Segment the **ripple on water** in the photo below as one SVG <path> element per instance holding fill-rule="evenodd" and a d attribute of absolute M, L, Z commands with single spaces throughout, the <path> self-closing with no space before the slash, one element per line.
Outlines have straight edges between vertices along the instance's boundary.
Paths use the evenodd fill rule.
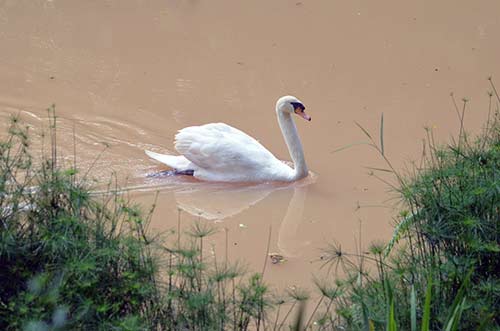
<path fill-rule="evenodd" d="M 143 151 L 147 149 L 162 150 L 155 142 L 157 137 L 136 126 L 113 119 L 101 116 L 91 120 L 80 117 L 68 117 L 57 115 L 57 132 L 58 162 L 66 167 L 71 167 L 75 163 L 82 174 L 89 172 L 89 177 L 95 179 L 95 183 L 106 183 L 115 175 L 124 183 L 128 185 L 137 185 L 142 184 L 146 186 L 154 184 L 148 182 L 144 184 L 145 175 L 153 171 L 154 165 L 149 162 Z M 23 124 L 29 128 L 30 138 L 30 149 L 35 161 L 40 159 L 44 149 L 46 153 L 50 143 L 50 136 L 46 134 L 49 127 L 49 123 L 47 110 L 35 107 L 29 103 L 7 98 L 0 97 L 0 137 L 6 137 L 11 116 L 19 116 Z"/>

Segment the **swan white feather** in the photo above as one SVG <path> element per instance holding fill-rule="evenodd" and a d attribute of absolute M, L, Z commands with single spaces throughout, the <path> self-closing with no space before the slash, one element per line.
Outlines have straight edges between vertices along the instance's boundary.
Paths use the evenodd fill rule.
<path fill-rule="evenodd" d="M 192 126 L 179 130 L 175 137 L 175 148 L 181 155 L 176 156 L 160 154 L 149 151 L 145 151 L 148 156 L 171 167 L 180 172 L 192 171 L 193 175 L 198 179 L 210 181 L 239 182 L 284 181 L 293 181 L 307 176 L 307 170 L 302 149 L 295 125 L 291 117 L 291 113 L 296 113 L 306 119 L 311 120 L 304 112 L 304 106 L 296 97 L 286 96 L 279 99 L 276 106 L 278 120 L 294 163 L 294 169 L 278 159 L 254 138 L 235 128 L 223 123 L 212 123 L 199 126 Z"/>

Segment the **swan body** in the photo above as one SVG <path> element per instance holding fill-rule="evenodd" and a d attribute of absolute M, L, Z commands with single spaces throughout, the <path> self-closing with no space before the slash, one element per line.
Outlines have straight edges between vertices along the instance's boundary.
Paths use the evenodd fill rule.
<path fill-rule="evenodd" d="M 307 176 L 308 170 L 306 165 L 302 147 L 292 115 L 294 113 L 310 121 L 310 117 L 305 114 L 303 103 L 293 96 L 286 96 L 279 99 L 276 105 L 276 111 L 280 127 L 294 164 L 293 168 L 278 159 L 254 138 L 235 128 L 223 123 L 216 123 L 187 127 L 178 131 L 175 137 L 175 149 L 182 155 L 168 155 L 145 151 L 148 156 L 175 169 L 179 174 L 189 174 L 201 180 L 211 181 L 234 182 L 294 181 Z"/>

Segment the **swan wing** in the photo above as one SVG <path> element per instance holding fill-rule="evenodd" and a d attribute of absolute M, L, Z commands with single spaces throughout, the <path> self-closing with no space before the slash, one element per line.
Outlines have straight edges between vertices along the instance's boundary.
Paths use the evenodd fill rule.
<path fill-rule="evenodd" d="M 247 172 L 251 170 L 256 170 L 275 165 L 278 161 L 271 152 L 270 152 L 255 139 L 243 132 L 224 123 L 212 123 L 207 125 L 187 127 L 178 132 L 175 138 L 175 147 L 178 152 L 198 167 L 213 172 L 224 173 Z"/>
<path fill-rule="evenodd" d="M 190 168 L 191 162 L 183 156 L 171 155 L 165 154 L 161 154 L 147 150 L 145 150 L 145 153 L 150 157 L 177 170 L 187 170 Z"/>

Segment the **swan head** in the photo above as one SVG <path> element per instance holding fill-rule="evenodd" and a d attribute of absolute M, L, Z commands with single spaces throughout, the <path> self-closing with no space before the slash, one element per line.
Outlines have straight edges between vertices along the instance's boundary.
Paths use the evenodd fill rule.
<path fill-rule="evenodd" d="M 293 96 L 284 96 L 279 98 L 276 104 L 276 112 L 282 112 L 290 114 L 294 114 L 298 115 L 306 120 L 311 121 L 311 117 L 305 113 L 305 107 L 301 101 L 297 98 Z"/>

